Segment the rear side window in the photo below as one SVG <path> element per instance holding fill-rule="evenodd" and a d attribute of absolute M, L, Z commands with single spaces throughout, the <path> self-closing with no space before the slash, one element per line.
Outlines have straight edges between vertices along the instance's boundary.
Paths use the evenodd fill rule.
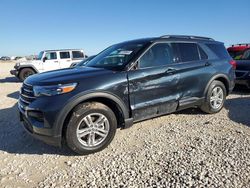
<path fill-rule="evenodd" d="M 83 58 L 84 56 L 83 52 L 79 51 L 72 51 L 72 54 L 73 58 Z"/>
<path fill-rule="evenodd" d="M 245 51 L 241 59 L 244 60 L 250 60 L 250 49 L 249 49 Z"/>
<path fill-rule="evenodd" d="M 201 60 L 207 60 L 208 58 L 207 54 L 206 54 L 202 48 L 198 45 L 198 47 L 200 55 Z"/>
<path fill-rule="evenodd" d="M 66 59 L 70 58 L 70 53 L 68 52 L 60 52 L 60 59 Z"/>
<path fill-rule="evenodd" d="M 198 45 L 194 43 L 179 43 L 178 42 L 177 47 L 179 50 L 180 57 L 182 62 L 195 61 L 200 60 L 199 52 L 198 49 Z"/>
<path fill-rule="evenodd" d="M 225 58 L 227 59 L 231 57 L 230 56 L 226 49 L 225 48 L 223 44 L 206 44 L 209 48 L 210 49 L 218 56 L 218 58 L 226 59 Z"/>

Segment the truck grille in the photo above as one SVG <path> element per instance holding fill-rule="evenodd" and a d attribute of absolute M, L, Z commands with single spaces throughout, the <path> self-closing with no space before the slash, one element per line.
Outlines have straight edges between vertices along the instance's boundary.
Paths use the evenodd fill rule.
<path fill-rule="evenodd" d="M 21 86 L 19 101 L 20 106 L 22 109 L 23 111 L 27 105 L 28 106 L 31 102 L 33 102 L 34 101 L 36 97 L 34 96 L 33 87 L 34 86 L 24 83 L 23 82 L 22 88 Z"/>

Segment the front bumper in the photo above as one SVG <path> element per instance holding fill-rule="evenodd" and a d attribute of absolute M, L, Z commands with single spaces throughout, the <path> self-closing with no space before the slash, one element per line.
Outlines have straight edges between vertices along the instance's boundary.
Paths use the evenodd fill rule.
<path fill-rule="evenodd" d="M 13 70 L 12 71 L 11 69 L 10 74 L 16 76 L 17 77 L 19 73 L 19 71 L 15 69 Z"/>
<path fill-rule="evenodd" d="M 20 116 L 20 120 L 23 124 L 24 129 L 32 136 L 37 139 L 42 141 L 50 145 L 61 147 L 61 136 L 53 136 L 53 130 L 50 128 L 44 128 L 42 125 L 42 123 L 35 120 L 31 117 L 28 116 L 28 111 L 22 109 L 21 104 L 18 103 L 19 114 Z"/>

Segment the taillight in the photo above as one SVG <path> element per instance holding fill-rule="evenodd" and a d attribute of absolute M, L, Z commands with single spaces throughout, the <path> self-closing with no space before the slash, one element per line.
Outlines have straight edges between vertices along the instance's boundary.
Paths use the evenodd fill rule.
<path fill-rule="evenodd" d="M 237 64 L 235 60 L 231 60 L 229 63 L 231 64 L 234 69 L 236 69 Z"/>

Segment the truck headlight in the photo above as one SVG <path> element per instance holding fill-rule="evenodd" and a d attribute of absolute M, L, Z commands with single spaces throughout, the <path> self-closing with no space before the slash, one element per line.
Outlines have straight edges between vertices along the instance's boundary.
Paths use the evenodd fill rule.
<path fill-rule="evenodd" d="M 43 96 L 50 96 L 62 94 L 71 92 L 72 91 L 76 88 L 77 84 L 78 83 L 71 83 L 69 84 L 61 84 L 49 86 L 34 86 L 33 88 L 34 94 L 36 97 Z"/>
<path fill-rule="evenodd" d="M 18 69 L 20 67 L 20 63 L 16 63 L 14 67 L 16 69 Z"/>

